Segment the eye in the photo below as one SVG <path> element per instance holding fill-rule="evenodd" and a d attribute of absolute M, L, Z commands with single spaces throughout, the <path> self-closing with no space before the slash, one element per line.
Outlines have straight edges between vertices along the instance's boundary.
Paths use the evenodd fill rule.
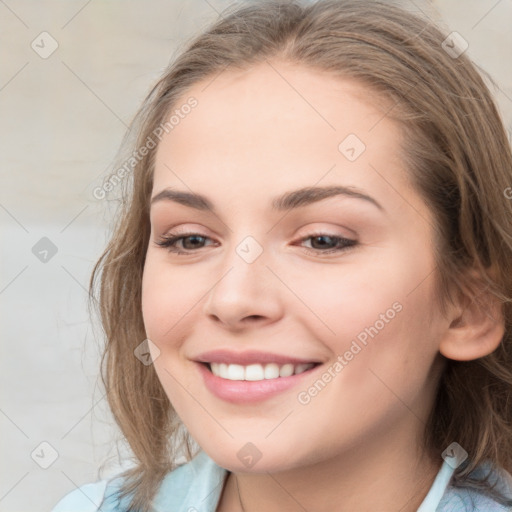
<path fill-rule="evenodd" d="M 358 242 L 355 240 L 325 233 L 312 233 L 298 241 L 302 243 L 310 241 L 310 247 L 303 246 L 308 252 L 316 255 L 320 255 L 343 252 L 347 250 L 351 247 L 356 246 Z M 155 242 L 158 246 L 166 248 L 169 251 L 181 255 L 189 255 L 198 249 L 202 249 L 210 238 L 197 233 L 191 233 L 175 234 L 171 233 L 161 237 L 161 239 Z"/>
<path fill-rule="evenodd" d="M 340 252 L 347 250 L 352 247 L 357 245 L 357 241 L 352 239 L 348 239 L 340 236 L 323 233 L 313 233 L 301 239 L 300 242 L 305 242 L 311 240 L 311 247 L 306 247 L 309 252 L 322 255 Z"/>
<path fill-rule="evenodd" d="M 162 236 L 161 239 L 155 242 L 158 246 L 166 248 L 171 252 L 181 255 L 189 254 L 195 250 L 193 249 L 200 249 L 205 245 L 203 245 L 206 240 L 211 240 L 210 238 L 197 233 L 172 234 Z M 181 241 L 181 247 L 176 245 Z"/>

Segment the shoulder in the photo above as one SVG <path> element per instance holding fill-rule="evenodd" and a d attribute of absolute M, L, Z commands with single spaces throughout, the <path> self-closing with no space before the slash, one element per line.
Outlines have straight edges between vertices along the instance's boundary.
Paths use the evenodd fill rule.
<path fill-rule="evenodd" d="M 463 488 L 465 489 L 451 489 L 447 491 L 441 502 L 436 512 L 512 512 L 511 506 L 501 504 L 493 498 L 473 489 Z"/>
<path fill-rule="evenodd" d="M 180 465 L 165 476 L 153 501 L 152 505 L 157 510 L 189 511 L 206 512 L 214 511 L 221 493 L 223 480 L 227 474 L 226 470 L 216 465 L 214 461 L 204 452 L 200 451 L 193 459 Z M 125 512 L 128 508 L 127 499 L 121 501 L 118 496 L 118 492 L 123 482 L 123 478 L 118 476 L 108 480 L 103 480 L 81 486 L 63 497 L 50 512 Z"/>
<path fill-rule="evenodd" d="M 495 485 L 495 489 L 503 496 L 509 500 L 507 505 L 499 502 L 493 497 L 482 490 L 471 487 L 457 487 L 450 485 L 447 489 L 435 512 L 512 512 L 512 476 L 502 468 L 498 468 L 489 464 L 483 464 L 476 469 L 472 474 L 473 477 L 484 480 L 489 474 L 489 482 Z"/>
<path fill-rule="evenodd" d="M 102 480 L 95 483 L 91 483 L 80 486 L 63 497 L 55 506 L 50 512 L 94 512 L 98 511 L 104 498 L 106 488 L 108 484 L 108 480 Z"/>

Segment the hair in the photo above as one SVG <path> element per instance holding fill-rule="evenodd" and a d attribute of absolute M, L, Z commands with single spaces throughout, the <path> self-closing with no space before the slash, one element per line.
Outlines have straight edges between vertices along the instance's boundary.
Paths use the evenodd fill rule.
<path fill-rule="evenodd" d="M 501 501 L 505 499 L 488 481 L 472 478 L 471 471 L 486 460 L 512 473 L 512 203 L 506 192 L 512 184 L 512 154 L 502 120 L 483 75 L 465 53 L 453 59 L 441 45 L 448 35 L 428 19 L 381 0 L 321 0 L 315 3 L 264 0 L 231 8 L 204 32 L 192 39 L 166 70 L 146 98 L 133 121 L 123 143 L 125 155 L 131 155 L 148 141 L 194 84 L 230 69 L 244 70 L 273 58 L 344 79 L 354 80 L 391 105 L 385 116 L 396 121 L 402 130 L 401 151 L 411 182 L 435 216 L 436 289 L 441 310 L 461 296 L 485 309 L 491 299 L 499 304 L 505 320 L 505 333 L 497 349 L 485 357 L 470 361 L 446 360 L 424 435 L 424 449 L 439 456 L 454 439 L 469 453 L 469 459 L 455 470 L 452 486 L 477 488 Z M 101 377 L 113 415 L 133 453 L 135 465 L 123 472 L 122 498 L 130 495 L 130 510 L 148 511 L 164 475 L 175 468 L 176 446 L 183 448 L 189 461 L 193 439 L 187 432 L 179 438 L 180 421 L 164 391 L 152 365 L 140 364 L 133 351 L 146 337 L 141 310 L 141 283 L 150 233 L 149 210 L 156 147 L 134 162 L 132 174 L 122 182 L 122 196 L 110 241 L 94 267 L 90 281 L 90 299 L 96 300 L 106 341 L 101 364 Z"/>

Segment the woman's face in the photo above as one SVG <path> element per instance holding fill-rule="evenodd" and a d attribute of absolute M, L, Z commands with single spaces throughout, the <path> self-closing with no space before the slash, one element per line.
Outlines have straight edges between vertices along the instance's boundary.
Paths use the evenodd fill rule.
<path fill-rule="evenodd" d="M 281 62 L 262 64 L 247 71 L 226 72 L 195 85 L 177 106 L 179 119 L 162 139 L 157 150 L 151 208 L 151 232 L 143 278 L 143 317 L 158 376 L 177 413 L 198 443 L 219 464 L 233 471 L 272 471 L 300 467 L 366 447 L 367 451 L 397 434 L 413 439 L 427 417 L 436 384 L 438 347 L 448 324 L 436 308 L 434 284 L 433 222 L 431 212 L 408 183 L 408 175 L 400 156 L 399 126 L 384 115 L 390 107 L 359 84 Z M 195 234 L 173 243 L 179 254 L 156 244 L 165 237 Z M 173 197 L 162 191 L 202 195 L 208 202 Z M 214 376 L 204 362 L 224 363 L 222 376 Z M 305 370 L 296 364 L 319 363 L 307 371 L 286 378 L 287 372 Z M 196 107 L 179 109 L 190 96 L 197 100 Z M 340 186 L 338 195 L 321 191 Z"/>

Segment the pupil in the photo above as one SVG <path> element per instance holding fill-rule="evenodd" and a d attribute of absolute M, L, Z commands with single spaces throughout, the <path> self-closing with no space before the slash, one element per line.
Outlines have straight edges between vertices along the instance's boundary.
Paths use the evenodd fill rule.
<path fill-rule="evenodd" d="M 197 246 L 197 242 L 199 240 L 199 244 L 201 243 L 201 239 L 204 237 L 193 235 L 191 236 L 189 236 L 184 239 L 183 240 L 183 244 L 185 248 L 187 248 L 186 246 L 187 244 L 187 240 L 195 240 L 196 242 L 191 244 L 192 247 L 187 247 L 189 248 L 193 248 Z"/>
<path fill-rule="evenodd" d="M 332 237 L 323 235 L 319 236 L 317 236 L 312 239 L 313 241 L 318 240 L 322 240 L 325 242 L 326 238 L 327 239 L 332 241 Z M 320 248 L 325 247 L 326 244 L 324 243 L 320 243 Z M 329 242 L 327 242 L 327 245 L 329 245 Z M 313 246 L 316 244 L 312 243 Z"/>

